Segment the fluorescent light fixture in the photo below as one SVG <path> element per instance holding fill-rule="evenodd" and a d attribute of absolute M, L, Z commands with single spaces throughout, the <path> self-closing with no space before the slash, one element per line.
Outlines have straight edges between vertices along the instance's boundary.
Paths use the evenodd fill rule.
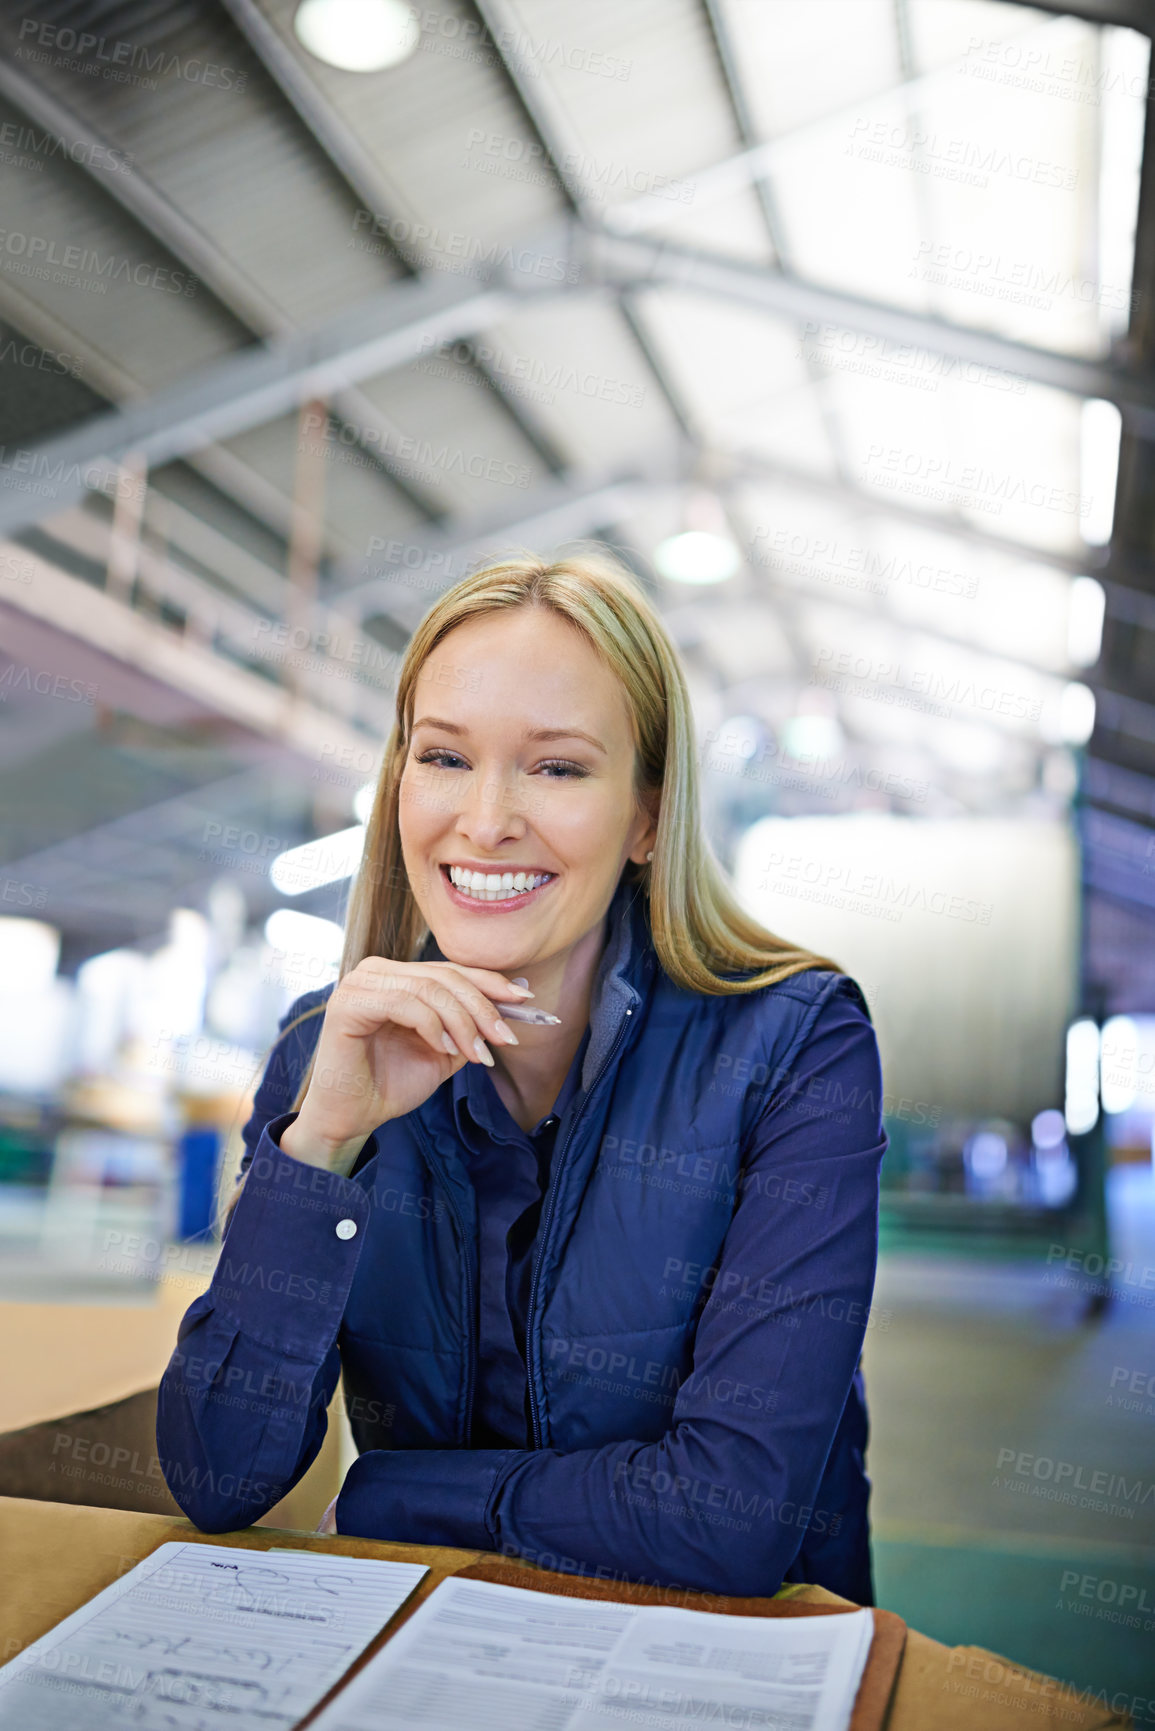
<path fill-rule="evenodd" d="M 1101 1103 L 1105 1113 L 1125 1112 L 1134 1105 L 1138 1097 L 1137 1061 L 1139 1050 L 1139 1034 L 1135 1023 L 1130 1016 L 1120 1015 L 1109 1018 L 1102 1028 L 1101 1055 Z"/>
<path fill-rule="evenodd" d="M 352 876 L 360 866 L 366 831 L 364 825 L 360 824 L 286 851 L 273 860 L 270 867 L 270 878 L 275 888 L 283 894 L 294 896 Z"/>
<path fill-rule="evenodd" d="M 1078 746 L 1083 745 L 1090 739 L 1094 727 L 1096 710 L 1094 692 L 1087 686 L 1079 682 L 1069 682 L 1064 687 L 1059 698 L 1059 720 L 1060 738 L 1067 743 Z"/>
<path fill-rule="evenodd" d="M 1085 1134 L 1094 1127 L 1099 1115 L 1099 1077 L 1100 1035 L 1098 1025 L 1091 1018 L 1082 1018 L 1069 1026 L 1066 1041 L 1066 1069 L 1065 1118 L 1068 1131 L 1072 1134 Z"/>
<path fill-rule="evenodd" d="M 414 51 L 420 39 L 419 12 L 403 0 L 302 0 L 293 19 L 295 37 L 314 57 L 331 66 L 353 72 L 378 72 L 401 63 Z"/>
<path fill-rule="evenodd" d="M 35 993 L 46 991 L 56 974 L 61 942 L 60 932 L 50 924 L 37 920 L 12 917 L 0 919 L 0 977 L 8 989 L 17 992 Z"/>
<path fill-rule="evenodd" d="M 1117 405 L 1104 399 L 1089 399 L 1083 404 L 1080 428 L 1081 531 L 1084 541 L 1090 545 L 1104 545 L 1110 541 L 1113 525 L 1121 430 L 1121 416 Z"/>
<path fill-rule="evenodd" d="M 354 796 L 353 807 L 354 814 L 360 824 L 367 825 L 371 813 L 377 786 L 376 782 L 369 782 L 360 788 Z"/>
<path fill-rule="evenodd" d="M 343 943 L 342 927 L 335 922 L 289 909 L 278 909 L 269 916 L 264 928 L 265 940 L 275 949 L 284 953 L 316 958 L 334 966 L 339 961 Z"/>
<path fill-rule="evenodd" d="M 1100 29 L 1095 85 L 1111 95 L 1095 112 L 1099 124 L 1098 215 L 1098 273 L 1101 330 L 1107 344 L 1127 332 L 1132 307 L 1136 224 L 1149 79 L 1150 41 L 1140 30 L 1108 26 Z"/>
<path fill-rule="evenodd" d="M 742 554 L 735 542 L 726 536 L 703 530 L 690 530 L 665 538 L 654 551 L 654 565 L 661 575 L 672 581 L 690 584 L 714 584 L 727 580 L 738 571 L 742 563 Z"/>
<path fill-rule="evenodd" d="M 1106 596 L 1104 586 L 1091 576 L 1076 576 L 1070 586 L 1069 597 L 1067 654 L 1072 666 L 1090 667 L 1098 660 L 1101 648 Z"/>

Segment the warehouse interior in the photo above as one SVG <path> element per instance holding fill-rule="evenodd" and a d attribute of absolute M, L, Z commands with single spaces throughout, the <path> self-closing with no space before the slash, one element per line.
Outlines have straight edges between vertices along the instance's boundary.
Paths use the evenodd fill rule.
<path fill-rule="evenodd" d="M 992 1647 L 1081 1688 L 1155 1692 L 1143 1644 L 1125 1622 L 1082 1612 L 1076 1580 L 1126 1581 L 1155 1598 L 1155 1497 L 1108 1512 L 1050 1500 L 1025 1458 L 1146 1480 L 1155 1401 L 1155 219 L 1150 0 L 1017 6 L 984 0 L 445 0 L 381 8 L 380 36 L 327 0 L 32 0 L 0 16 L 0 1317 L 17 1370 L 0 1434 L 0 1493 L 36 1495 L 18 1442 L 51 1420 L 142 1398 L 164 1367 L 181 1313 L 207 1282 L 246 1103 L 281 1014 L 300 993 L 335 977 L 345 907 L 405 644 L 433 600 L 486 555 L 598 541 L 617 551 L 653 597 L 685 663 L 699 727 L 701 795 L 713 847 L 759 919 L 839 960 L 864 988 L 878 1031 L 887 1089 L 882 1259 L 866 1347 L 878 1600 L 936 1638 Z M 52 1495 L 148 1509 L 160 1500 L 81 1476 Z M 55 1346 L 62 1315 L 86 1319 L 86 1363 L 63 1363 Z"/>

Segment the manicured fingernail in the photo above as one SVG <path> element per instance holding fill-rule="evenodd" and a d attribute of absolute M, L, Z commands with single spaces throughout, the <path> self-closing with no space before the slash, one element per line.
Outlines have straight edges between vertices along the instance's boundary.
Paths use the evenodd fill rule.
<path fill-rule="evenodd" d="M 443 1030 L 442 1037 L 443 1044 L 447 1052 L 453 1055 L 460 1055 L 459 1050 L 448 1032 Z"/>
<path fill-rule="evenodd" d="M 490 1067 L 494 1066 L 494 1060 L 485 1041 L 478 1035 L 473 1042 L 473 1049 L 479 1061 Z"/>
<path fill-rule="evenodd" d="M 536 995 L 530 990 L 525 979 L 519 977 L 511 980 L 510 984 L 525 996 L 532 997 Z"/>
<path fill-rule="evenodd" d="M 500 1018 L 494 1024 L 496 1033 L 505 1043 L 517 1045 L 519 1042 L 517 1038 L 505 1022 Z"/>

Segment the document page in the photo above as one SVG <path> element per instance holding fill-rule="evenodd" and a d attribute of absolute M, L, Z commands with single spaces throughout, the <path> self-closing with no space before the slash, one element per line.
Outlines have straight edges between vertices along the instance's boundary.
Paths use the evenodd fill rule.
<path fill-rule="evenodd" d="M 260 1551 L 196 1543 L 168 1542 L 0 1669 L 0 1726 L 6 1731 L 88 1731 L 208 1731 L 281 1731 L 296 1724 L 348 1668 L 426 1574 L 425 1566 L 274 1549 Z"/>
<path fill-rule="evenodd" d="M 641 1727 L 643 1731 L 700 1731 L 704 1725 L 740 1726 L 745 1731 L 846 1731 L 874 1632 L 869 1610 L 820 1616 L 772 1619 L 593 1601 L 454 1578 L 441 1583 L 381 1652 L 365 1666 L 315 1722 L 315 1731 L 549 1731 L 612 1731 L 612 1727 Z"/>

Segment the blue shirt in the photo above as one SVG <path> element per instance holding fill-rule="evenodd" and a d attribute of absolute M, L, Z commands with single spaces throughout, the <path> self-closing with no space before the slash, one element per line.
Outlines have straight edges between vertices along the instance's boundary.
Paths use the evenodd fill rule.
<path fill-rule="evenodd" d="M 526 1405 L 525 1324 L 537 1229 L 555 1141 L 570 1105 L 581 1096 L 580 1073 L 589 1038 L 588 1025 L 552 1109 L 528 1133 L 517 1124 L 501 1099 L 487 1067 L 466 1063 L 453 1078 L 454 1113 L 477 1201 L 480 1292 L 479 1364 L 472 1437 L 472 1447 L 530 1447 Z"/>

